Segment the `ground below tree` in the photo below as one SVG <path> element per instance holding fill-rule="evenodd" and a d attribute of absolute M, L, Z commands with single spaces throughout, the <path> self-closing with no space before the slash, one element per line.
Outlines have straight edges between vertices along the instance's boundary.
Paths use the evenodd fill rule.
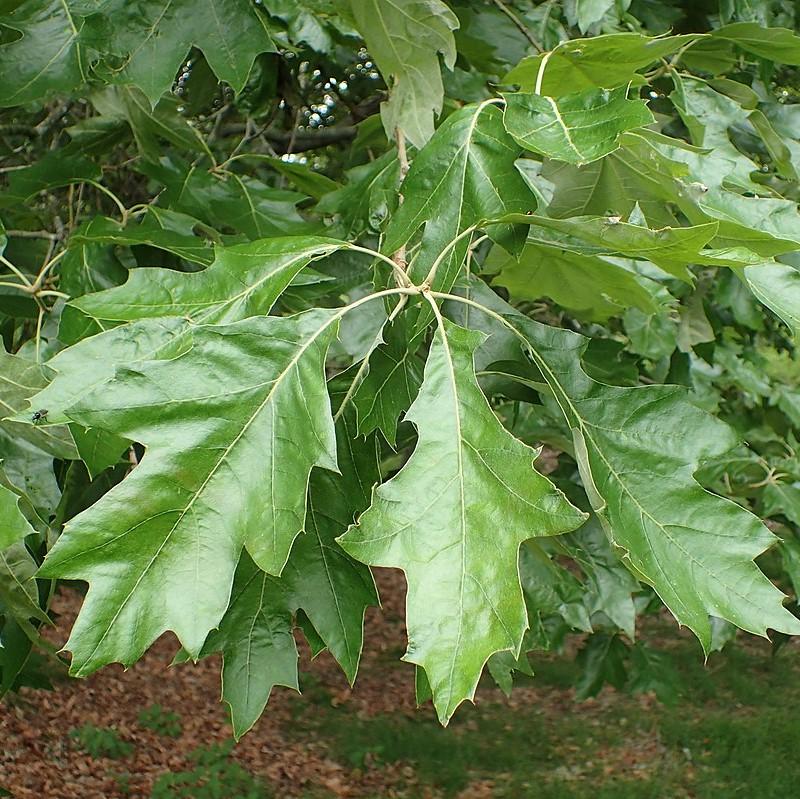
<path fill-rule="evenodd" d="M 463 707 L 445 731 L 439 727 L 430 708 L 413 707 L 413 667 L 397 662 L 404 649 L 403 581 L 399 573 L 384 571 L 379 575 L 384 611 L 370 611 L 362 669 L 353 691 L 328 655 L 301 662 L 303 696 L 277 688 L 261 721 L 230 753 L 217 747 L 231 738 L 225 710 L 219 702 L 219 660 L 169 667 L 178 643 L 166 636 L 132 669 L 111 666 L 85 680 L 66 681 L 54 692 L 26 689 L 0 708 L 0 785 L 16 799 L 113 799 L 124 797 L 260 798 L 403 797 L 478 799 L 501 797 L 623 799 L 748 796 L 783 797 L 793 795 L 800 773 L 794 759 L 800 740 L 796 714 L 800 692 L 800 645 L 791 643 L 773 658 L 768 643 L 752 639 L 703 666 L 698 644 L 664 621 L 646 633 L 672 654 L 682 676 L 682 702 L 666 708 L 648 694 L 629 696 L 607 688 L 597 699 L 577 703 L 571 686 L 576 670 L 569 658 L 542 657 L 535 664 L 537 677 L 519 685 L 508 700 L 488 679 L 481 685 L 476 706 Z M 61 617 L 52 639 L 63 642 L 81 600 L 73 591 L 62 590 L 54 607 Z"/>

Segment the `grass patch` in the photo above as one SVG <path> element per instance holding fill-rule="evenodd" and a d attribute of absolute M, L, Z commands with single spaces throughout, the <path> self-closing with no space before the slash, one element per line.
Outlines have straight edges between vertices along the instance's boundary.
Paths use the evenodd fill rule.
<path fill-rule="evenodd" d="M 121 739 L 117 731 L 112 728 L 99 728 L 89 724 L 71 730 L 68 736 L 76 742 L 78 747 L 94 758 L 105 757 L 116 759 L 126 757 L 133 753 L 134 749 L 132 744 Z"/>
<path fill-rule="evenodd" d="M 138 721 L 141 726 L 151 730 L 164 737 L 179 738 L 182 732 L 182 726 L 180 720 L 180 716 L 176 713 L 163 708 L 158 704 L 154 704 L 149 707 L 141 711 L 138 715 Z"/>
<path fill-rule="evenodd" d="M 542 691 L 542 703 L 512 710 L 501 702 L 483 701 L 478 707 L 462 706 L 447 729 L 440 727 L 427 709 L 412 717 L 391 715 L 354 719 L 351 710 L 322 703 L 305 711 L 301 725 L 285 732 L 291 737 L 326 741 L 332 758 L 357 769 L 373 768 L 398 776 L 397 763 L 410 765 L 416 785 L 432 789 L 433 795 L 452 798 L 474 781 L 489 782 L 496 799 L 654 799 L 757 797 L 761 799 L 781 799 L 795 795 L 800 773 L 794 754 L 800 747 L 800 724 L 797 720 L 800 699 L 800 649 L 792 646 L 771 657 L 769 646 L 751 642 L 711 658 L 706 667 L 694 640 L 669 641 L 669 650 L 680 678 L 681 701 L 672 708 L 616 692 L 604 693 L 596 703 L 565 703 L 564 693 Z M 575 683 L 576 667 L 562 660 L 547 659 L 537 665 L 533 684 L 564 689 Z M 489 683 L 478 694 L 491 695 Z M 418 788 L 407 786 L 410 797 Z"/>
<path fill-rule="evenodd" d="M 171 772 L 161 775 L 155 782 L 150 799 L 271 799 L 275 795 L 230 756 L 232 743 L 196 749 L 191 756 L 193 767 L 183 772 Z"/>

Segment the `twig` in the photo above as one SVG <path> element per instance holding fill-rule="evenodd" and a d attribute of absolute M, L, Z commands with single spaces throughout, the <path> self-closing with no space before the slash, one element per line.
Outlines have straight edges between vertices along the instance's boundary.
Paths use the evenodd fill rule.
<path fill-rule="evenodd" d="M 12 263 L 2 255 L 0 255 L 0 263 L 4 264 L 8 268 L 25 284 L 24 290 L 30 290 L 32 284 L 28 277 L 23 273 Z"/>
<path fill-rule="evenodd" d="M 58 235 L 45 230 L 35 231 L 10 229 L 6 229 L 5 233 L 9 236 L 21 238 L 26 238 L 35 239 L 39 238 L 48 239 L 52 241 L 57 241 L 59 237 Z"/>
<path fill-rule="evenodd" d="M 261 135 L 280 153 L 288 153 L 291 142 L 291 153 L 299 153 L 353 140 L 357 134 L 357 128 L 353 125 L 344 125 L 305 131 L 295 130 L 291 132 L 265 129 Z M 244 129 L 242 124 L 223 125 L 222 135 L 232 135 L 241 134 Z"/>
<path fill-rule="evenodd" d="M 398 205 L 401 206 L 404 201 L 404 196 L 401 190 L 409 168 L 406 146 L 405 137 L 401 128 L 397 127 L 395 130 L 395 135 L 397 146 L 399 166 L 399 172 Z M 395 273 L 395 278 L 399 285 L 404 285 L 407 281 L 403 282 L 402 278 L 398 279 L 398 270 L 406 276 L 408 267 L 407 260 L 406 245 L 404 242 L 393 255 L 392 259 L 396 265 Z"/>
<path fill-rule="evenodd" d="M 540 53 L 545 50 L 542 46 L 531 33 L 525 24 L 518 18 L 516 14 L 503 3 L 502 0 L 492 0 L 495 4 L 514 24 L 527 39 L 536 50 Z"/>

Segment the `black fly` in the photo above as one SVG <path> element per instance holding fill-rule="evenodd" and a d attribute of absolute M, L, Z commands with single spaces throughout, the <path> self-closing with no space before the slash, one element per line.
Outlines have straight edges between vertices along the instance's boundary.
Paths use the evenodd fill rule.
<path fill-rule="evenodd" d="M 32 416 L 32 420 L 33 424 L 46 421 L 47 417 L 48 411 L 47 409 L 41 409 L 34 412 Z"/>

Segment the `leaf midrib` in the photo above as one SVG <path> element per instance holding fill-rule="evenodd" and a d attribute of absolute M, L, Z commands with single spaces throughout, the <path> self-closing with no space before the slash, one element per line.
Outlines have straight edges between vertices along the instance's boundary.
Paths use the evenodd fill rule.
<path fill-rule="evenodd" d="M 84 663 L 90 661 L 105 640 L 114 624 L 148 573 L 191 508 L 232 450 L 245 434 L 253 422 L 267 405 L 288 373 L 295 368 L 301 358 L 323 332 L 340 317 L 335 315 L 325 321 L 300 349 L 287 366 L 276 378 L 272 387 L 263 401 L 255 410 L 234 439 L 225 449 L 220 457 L 200 486 L 193 494 L 185 508 L 181 509 L 179 516 L 150 560 L 144 568 L 125 598 L 112 618 L 92 651 L 85 659 Z"/>

